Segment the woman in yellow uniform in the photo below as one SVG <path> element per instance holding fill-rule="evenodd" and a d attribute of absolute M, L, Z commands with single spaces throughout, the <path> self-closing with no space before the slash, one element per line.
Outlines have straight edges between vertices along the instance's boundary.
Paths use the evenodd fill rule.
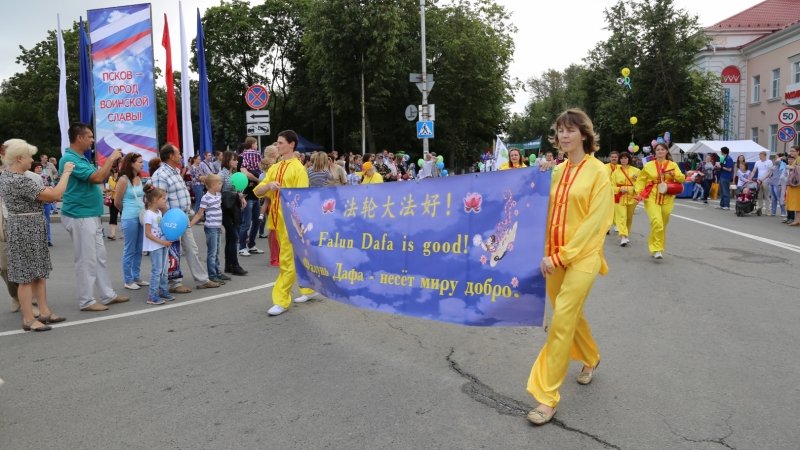
<path fill-rule="evenodd" d="M 270 202 L 268 229 L 274 230 L 277 235 L 280 250 L 279 259 L 279 275 L 274 285 L 272 293 L 273 306 L 267 311 L 269 315 L 274 316 L 280 315 L 290 307 L 292 301 L 291 291 L 296 279 L 294 254 L 284 218 L 280 193 L 280 188 L 307 188 L 309 184 L 307 172 L 303 165 L 293 154 L 298 141 L 297 134 L 291 130 L 279 132 L 276 145 L 281 160 L 270 167 L 265 177 L 254 189 L 254 194 L 260 198 L 268 197 Z M 301 296 L 294 300 L 299 304 L 317 296 L 312 289 L 300 288 Z"/>
<path fill-rule="evenodd" d="M 619 164 L 612 174 L 611 181 L 614 192 L 615 211 L 614 218 L 618 232 L 620 236 L 620 245 L 624 247 L 628 245 L 629 241 L 629 235 L 635 210 L 638 203 L 635 196 L 634 187 L 635 181 L 638 177 L 639 169 L 630 165 L 631 155 L 627 152 L 622 152 L 619 157 Z"/>
<path fill-rule="evenodd" d="M 499 170 L 506 170 L 516 168 L 523 168 L 527 166 L 522 159 L 522 157 L 519 149 L 513 148 L 509 152 L 509 160 L 501 165 Z"/>
<path fill-rule="evenodd" d="M 658 143 L 654 150 L 655 160 L 647 162 L 639 173 L 635 186 L 635 190 L 640 200 L 644 200 L 645 209 L 650 221 L 650 232 L 648 243 L 650 253 L 656 259 L 662 259 L 665 247 L 666 229 L 674 204 L 675 194 L 661 193 L 659 187 L 666 187 L 668 183 L 679 183 L 682 191 L 682 184 L 686 177 L 675 162 L 671 160 L 668 147 L 665 143 Z"/>
<path fill-rule="evenodd" d="M 384 182 L 383 178 L 380 173 L 378 173 L 374 166 L 372 162 L 367 162 L 363 164 L 363 178 L 360 184 L 375 184 Z"/>
<path fill-rule="evenodd" d="M 526 389 L 540 404 L 526 415 L 529 421 L 537 425 L 548 423 L 554 415 L 560 399 L 559 389 L 565 378 L 571 359 L 582 361 L 583 368 L 576 381 L 581 384 L 590 384 L 600 356 L 589 326 L 583 315 L 584 304 L 598 273 L 605 274 L 608 270 L 603 254 L 604 235 L 613 221 L 613 195 L 607 168 L 591 154 L 598 149 L 592 123 L 582 110 L 570 109 L 560 114 L 553 127 L 556 134 L 552 139 L 554 145 L 567 154 L 567 160 L 554 168 L 552 173 L 546 242 L 546 255 L 539 266 L 546 279 L 546 290 L 554 310 L 545 343 L 533 365 Z"/>

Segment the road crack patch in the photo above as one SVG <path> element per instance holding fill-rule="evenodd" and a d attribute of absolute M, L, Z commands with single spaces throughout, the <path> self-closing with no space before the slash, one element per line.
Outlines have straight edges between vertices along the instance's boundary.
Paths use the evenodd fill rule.
<path fill-rule="evenodd" d="M 386 321 L 387 325 L 391 328 L 395 330 L 400 332 L 405 335 L 414 338 L 420 348 L 426 350 L 428 349 L 423 343 L 422 339 L 416 334 L 408 332 L 401 326 L 397 325 L 396 327 L 391 321 Z"/>
<path fill-rule="evenodd" d="M 729 422 L 732 416 L 732 412 L 724 421 L 725 425 L 728 429 L 728 432 L 723 436 L 718 438 L 698 439 L 689 438 L 675 430 L 665 418 L 662 419 L 672 434 L 682 439 L 687 442 L 694 443 L 713 443 L 732 450 L 736 450 L 737 449 L 725 441 L 732 435 L 734 431 Z"/>
<path fill-rule="evenodd" d="M 452 358 L 455 350 L 452 346 L 446 358 L 450 368 L 460 376 L 469 381 L 462 386 L 461 390 L 474 400 L 487 406 L 493 409 L 500 414 L 521 417 L 526 417 L 529 411 L 533 410 L 532 406 L 496 392 L 490 387 L 481 381 L 474 375 L 466 371 Z M 553 418 L 551 424 L 567 431 L 574 432 L 591 439 L 609 448 L 620 450 L 620 447 L 610 443 L 599 437 L 590 433 L 568 425 L 557 418 Z"/>

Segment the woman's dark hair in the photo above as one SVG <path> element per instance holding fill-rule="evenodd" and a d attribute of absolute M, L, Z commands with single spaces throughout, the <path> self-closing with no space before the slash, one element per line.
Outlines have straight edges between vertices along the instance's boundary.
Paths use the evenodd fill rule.
<path fill-rule="evenodd" d="M 509 159 L 508 157 L 508 162 L 510 167 L 521 167 L 525 165 L 522 154 L 520 150 L 516 148 L 513 148 L 508 151 Z M 517 163 L 521 166 L 515 166 L 511 165 L 513 164 L 511 160 L 511 152 L 515 152 L 518 154 L 519 158 L 519 163 Z"/>
<path fill-rule="evenodd" d="M 31 171 L 35 171 L 36 167 L 43 168 L 43 165 L 39 162 L 33 162 L 31 166 Z"/>
<path fill-rule="evenodd" d="M 630 153 L 626 151 L 624 151 L 620 153 L 619 152 L 618 161 L 622 162 L 620 161 L 624 158 L 626 158 L 628 159 L 628 163 L 629 165 L 632 161 L 632 158 Z"/>
<path fill-rule="evenodd" d="M 222 168 L 224 168 L 230 170 L 230 161 L 233 160 L 237 160 L 238 162 L 238 156 L 236 152 L 232 151 L 226 151 L 223 153 L 222 162 Z"/>
<path fill-rule="evenodd" d="M 563 111 L 558 117 L 551 128 L 553 136 L 549 138 L 551 143 L 558 148 L 558 136 L 557 129 L 560 127 L 573 127 L 578 128 L 583 139 L 583 149 L 586 154 L 590 154 L 594 152 L 599 148 L 598 143 L 598 138 L 594 131 L 592 121 L 585 112 L 576 108 Z"/>
<path fill-rule="evenodd" d="M 747 170 L 747 164 L 746 160 L 739 161 L 737 158 L 736 167 L 738 170 L 742 165 L 744 166 L 744 170 Z M 744 156 L 742 155 L 741 155 L 739 156 Z"/>
<path fill-rule="evenodd" d="M 126 176 L 132 184 L 132 180 L 139 174 L 134 174 L 133 165 L 138 159 L 143 158 L 139 153 L 132 152 L 125 155 L 121 161 L 120 166 L 120 174 Z"/>
<path fill-rule="evenodd" d="M 665 159 L 671 161 L 673 161 L 669 148 L 667 144 L 659 141 L 653 149 L 653 155 L 655 158 L 655 152 L 658 147 L 662 147 L 666 150 L 666 154 Z"/>
<path fill-rule="evenodd" d="M 149 160 L 148 164 L 148 168 L 150 176 L 152 176 L 156 170 L 161 166 L 162 160 L 161 159 L 156 157 Z"/>

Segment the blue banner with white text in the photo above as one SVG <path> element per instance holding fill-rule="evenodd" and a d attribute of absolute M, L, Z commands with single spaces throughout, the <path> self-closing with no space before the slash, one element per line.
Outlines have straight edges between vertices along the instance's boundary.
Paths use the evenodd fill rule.
<path fill-rule="evenodd" d="M 516 169 L 506 171 L 445 177 L 419 181 L 304 189 L 285 189 L 281 191 L 284 215 L 294 250 L 297 275 L 300 286 L 312 288 L 330 298 L 353 306 L 390 313 L 473 326 L 541 326 L 544 318 L 545 282 L 539 268 L 543 254 L 551 173 L 532 169 Z"/>

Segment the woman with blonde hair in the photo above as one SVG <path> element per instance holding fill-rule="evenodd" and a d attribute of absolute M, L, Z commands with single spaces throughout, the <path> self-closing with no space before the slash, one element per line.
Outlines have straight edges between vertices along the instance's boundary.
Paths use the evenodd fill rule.
<path fill-rule="evenodd" d="M 595 369 L 600 361 L 599 351 L 583 312 L 585 302 L 598 274 L 606 274 L 608 270 L 603 253 L 604 236 L 613 221 L 613 196 L 608 171 L 604 164 L 592 155 L 598 149 L 591 119 L 579 109 L 569 109 L 559 115 L 553 126 L 555 133 L 552 140 L 555 147 L 565 152 L 567 159 L 552 170 L 545 250 L 546 254 L 540 262 L 541 273 L 545 277 L 547 294 L 553 307 L 553 313 L 546 340 L 531 370 L 526 389 L 540 404 L 528 413 L 527 419 L 536 426 L 551 422 L 560 401 L 559 389 L 565 379 L 571 358 L 582 362 L 583 368 L 576 381 L 583 386 L 591 383 Z"/>
<path fill-rule="evenodd" d="M 0 192 L 8 212 L 6 226 L 8 253 L 8 280 L 18 284 L 18 295 L 23 315 L 22 329 L 26 331 L 46 331 L 52 328 L 46 324 L 61 322 L 66 319 L 55 314 L 49 309 L 47 297 L 46 282 L 52 268 L 47 241 L 46 228 L 42 203 L 60 200 L 65 190 L 74 167 L 73 163 L 67 162 L 58 184 L 53 188 L 43 187 L 24 175 L 25 171 L 29 170 L 33 161 L 32 156 L 37 153 L 37 148 L 20 139 L 12 139 L 3 144 L 6 148 L 4 159 L 7 168 L 0 175 Z M 40 314 L 38 321 L 34 316 L 32 306 L 32 297 L 37 298 Z"/>
<path fill-rule="evenodd" d="M 310 157 L 311 165 L 308 167 L 307 172 L 309 180 L 309 187 L 324 187 L 328 185 L 331 179 L 331 174 L 329 170 L 329 160 L 327 154 L 323 152 L 316 152 Z"/>

